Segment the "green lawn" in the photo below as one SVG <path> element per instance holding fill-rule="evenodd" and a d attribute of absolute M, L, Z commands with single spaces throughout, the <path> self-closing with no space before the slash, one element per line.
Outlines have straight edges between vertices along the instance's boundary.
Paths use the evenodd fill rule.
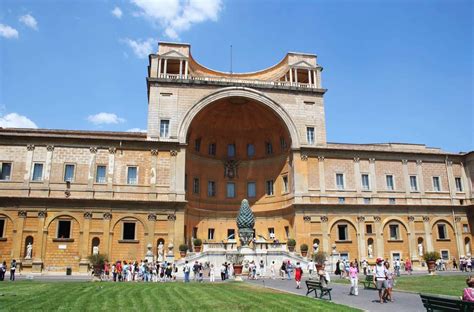
<path fill-rule="evenodd" d="M 269 289 L 242 283 L 202 284 L 176 282 L 172 283 L 142 283 L 82 282 L 55 282 L 21 281 L 13 283 L 4 281 L 0 283 L 0 310 L 17 311 L 33 310 L 56 311 L 150 311 L 154 310 L 179 311 L 340 311 L 359 311 L 342 305 L 337 305 L 330 302 L 274 291 Z"/>
<path fill-rule="evenodd" d="M 459 297 L 461 296 L 466 285 L 466 280 L 467 276 L 463 275 L 425 275 L 417 276 L 413 275 L 411 276 L 402 276 L 396 279 L 396 285 L 394 286 L 394 290 L 401 290 L 419 293 L 427 293 Z M 350 284 L 349 280 L 336 278 L 330 282 Z M 363 277 L 359 277 L 359 287 L 363 287 L 361 281 L 363 281 Z"/>

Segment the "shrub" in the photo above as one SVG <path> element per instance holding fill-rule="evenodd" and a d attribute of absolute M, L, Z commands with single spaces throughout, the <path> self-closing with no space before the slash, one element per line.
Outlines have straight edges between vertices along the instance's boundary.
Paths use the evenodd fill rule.
<path fill-rule="evenodd" d="M 321 265 L 324 264 L 325 261 L 327 257 L 327 255 L 326 253 L 322 251 L 318 251 L 317 253 L 313 255 L 313 261 L 316 263 Z"/>
<path fill-rule="evenodd" d="M 289 238 L 287 241 L 287 245 L 290 247 L 292 247 L 296 246 L 296 241 L 293 239 Z"/>
<path fill-rule="evenodd" d="M 194 246 L 201 246 L 202 244 L 202 240 L 198 238 L 195 238 L 193 242 L 194 244 Z"/>
<path fill-rule="evenodd" d="M 188 249 L 188 245 L 184 244 L 180 244 L 182 245 L 179 245 L 179 251 L 182 252 L 186 252 Z"/>
<path fill-rule="evenodd" d="M 425 252 L 423 256 L 423 257 L 426 262 L 431 261 L 435 261 L 441 258 L 440 254 L 436 251 L 431 251 L 433 252 Z"/>
<path fill-rule="evenodd" d="M 100 254 L 96 254 L 88 256 L 88 259 L 92 266 L 103 266 L 107 260 L 107 259 L 106 255 L 102 254 L 98 253 Z"/>
<path fill-rule="evenodd" d="M 307 244 L 303 244 L 300 246 L 300 250 L 303 252 L 307 252 L 308 250 L 309 249 Z"/>

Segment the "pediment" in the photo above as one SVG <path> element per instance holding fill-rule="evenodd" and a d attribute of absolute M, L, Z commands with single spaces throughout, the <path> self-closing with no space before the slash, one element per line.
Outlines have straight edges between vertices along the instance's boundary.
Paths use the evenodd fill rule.
<path fill-rule="evenodd" d="M 179 52 L 175 50 L 170 50 L 172 51 L 169 51 L 160 55 L 161 57 L 174 58 L 186 58 L 188 57 Z"/>
<path fill-rule="evenodd" d="M 301 61 L 300 61 L 290 65 L 291 67 L 308 68 L 314 68 L 314 66 L 303 60 Z"/>

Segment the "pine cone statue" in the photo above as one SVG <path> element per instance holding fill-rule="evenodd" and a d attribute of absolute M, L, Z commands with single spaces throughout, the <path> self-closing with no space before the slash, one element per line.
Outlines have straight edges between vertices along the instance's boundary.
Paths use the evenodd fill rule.
<path fill-rule="evenodd" d="M 254 216 L 247 200 L 243 198 L 241 205 L 237 219 L 237 225 L 239 229 L 245 229 L 243 228 L 249 229 L 253 229 L 255 222 Z"/>

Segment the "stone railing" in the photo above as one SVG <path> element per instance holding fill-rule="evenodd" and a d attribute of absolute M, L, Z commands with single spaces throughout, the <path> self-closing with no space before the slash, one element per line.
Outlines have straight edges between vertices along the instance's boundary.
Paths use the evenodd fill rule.
<path fill-rule="evenodd" d="M 229 241 L 223 241 L 221 242 L 204 242 L 203 245 L 203 252 L 210 251 L 221 251 L 226 250 L 228 251 L 237 250 L 237 242 Z"/>

